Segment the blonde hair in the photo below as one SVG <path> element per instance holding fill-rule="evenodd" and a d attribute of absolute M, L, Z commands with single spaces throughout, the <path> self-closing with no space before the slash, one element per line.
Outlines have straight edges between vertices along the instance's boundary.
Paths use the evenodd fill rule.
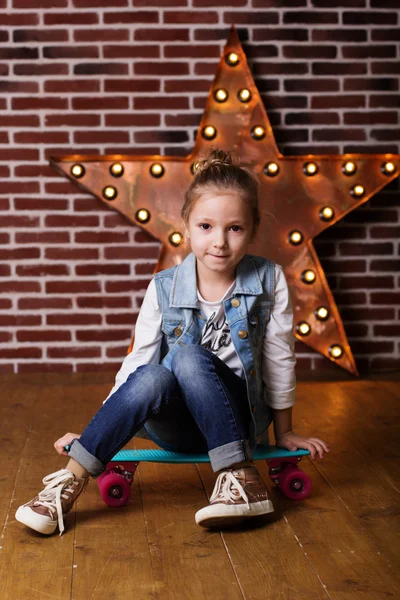
<path fill-rule="evenodd" d="M 221 149 L 213 149 L 206 157 L 197 161 L 194 166 L 194 178 L 191 184 L 184 193 L 184 203 L 181 212 L 181 217 L 186 229 L 188 226 L 189 217 L 195 203 L 203 193 L 210 191 L 223 192 L 233 191 L 237 192 L 246 203 L 250 205 L 253 222 L 253 236 L 255 233 L 260 221 L 260 216 L 258 202 L 259 181 L 257 175 L 247 167 L 243 167 L 239 165 L 239 161 L 234 159 L 232 151 L 225 151 Z"/>

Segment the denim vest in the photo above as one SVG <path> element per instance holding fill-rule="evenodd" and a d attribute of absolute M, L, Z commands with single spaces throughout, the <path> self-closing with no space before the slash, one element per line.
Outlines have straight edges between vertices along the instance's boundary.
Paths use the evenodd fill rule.
<path fill-rule="evenodd" d="M 274 300 L 275 278 L 275 263 L 262 257 L 246 254 L 236 267 L 236 284 L 231 296 L 223 301 L 225 316 L 230 328 L 232 342 L 245 371 L 248 399 L 252 415 L 250 435 L 250 443 L 254 448 L 256 438 L 267 429 L 272 420 L 272 411 L 265 402 L 264 387 L 261 375 L 262 371 L 262 352 L 265 329 L 269 320 Z M 173 356 L 183 346 L 200 343 L 202 330 L 207 318 L 201 310 L 197 294 L 196 259 L 194 253 L 190 253 L 180 264 L 154 274 L 159 306 L 162 314 L 162 327 L 163 336 L 160 363 L 170 370 Z"/>

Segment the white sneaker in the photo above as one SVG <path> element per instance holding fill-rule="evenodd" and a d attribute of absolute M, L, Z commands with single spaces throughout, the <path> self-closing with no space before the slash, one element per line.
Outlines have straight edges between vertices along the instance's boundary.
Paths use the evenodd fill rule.
<path fill-rule="evenodd" d="M 54 533 L 58 524 L 61 536 L 64 530 L 63 515 L 67 514 L 71 509 L 76 499 L 86 487 L 89 478 L 76 478 L 74 474 L 66 469 L 62 469 L 47 476 L 42 480 L 45 487 L 34 499 L 18 508 L 15 515 L 16 520 L 37 531 L 46 535 Z"/>
<path fill-rule="evenodd" d="M 273 505 L 268 496 L 268 491 L 261 479 L 256 468 L 252 466 L 235 469 L 229 469 L 219 474 L 211 497 L 209 506 L 203 508 L 195 514 L 196 523 L 203 527 L 214 527 L 236 525 L 248 518 L 266 514 L 274 511 Z"/>

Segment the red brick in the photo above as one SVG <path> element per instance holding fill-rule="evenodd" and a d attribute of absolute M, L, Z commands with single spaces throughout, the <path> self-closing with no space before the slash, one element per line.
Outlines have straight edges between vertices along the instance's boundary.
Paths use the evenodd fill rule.
<path fill-rule="evenodd" d="M 72 300 L 68 298 L 59 297 L 53 297 L 48 296 L 44 297 L 26 297 L 18 299 L 18 310 L 33 310 L 50 309 L 67 310 L 72 308 Z"/>
<path fill-rule="evenodd" d="M 161 8 L 172 6 L 180 6 L 184 7 L 188 6 L 188 0 L 133 0 L 133 4 L 136 6 L 144 6 L 163 7 Z"/>
<path fill-rule="evenodd" d="M 309 40 L 309 34 L 306 28 L 300 28 L 275 27 L 271 28 L 256 28 L 253 32 L 253 40 L 258 42 L 269 41 L 298 41 L 300 42 Z M 201 39 L 197 35 L 194 39 Z"/>
<path fill-rule="evenodd" d="M 120 296 L 87 296 L 89 297 L 82 296 L 78 296 L 76 299 L 77 306 L 81 308 L 106 309 L 104 308 L 131 308 L 132 305 L 130 296 Z"/>
<path fill-rule="evenodd" d="M 70 59 L 95 58 L 99 58 L 99 48 L 95 46 L 91 45 L 86 45 L 78 46 L 69 44 L 71 45 L 59 46 L 45 46 L 42 50 L 44 59 Z"/>
<path fill-rule="evenodd" d="M 125 357 L 127 353 L 127 349 L 126 345 L 122 345 L 124 346 L 119 346 L 115 347 L 107 348 L 106 352 L 106 356 L 110 358 L 123 358 Z"/>
<path fill-rule="evenodd" d="M 45 258 L 52 260 L 98 260 L 99 256 L 99 252 L 98 248 L 78 248 L 74 247 L 70 248 L 45 248 Z"/>
<path fill-rule="evenodd" d="M 86 74 L 93 75 L 127 75 L 129 71 L 128 65 L 124 63 L 119 63 L 115 62 L 109 63 L 101 62 L 103 63 L 84 63 L 78 64 L 73 67 L 73 71 L 75 75 L 82 75 Z"/>
<path fill-rule="evenodd" d="M 133 326 L 136 321 L 138 315 L 131 312 L 127 313 L 118 313 L 110 315 L 107 315 L 106 319 L 106 323 L 110 325 L 126 325 Z"/>
<path fill-rule="evenodd" d="M 171 109 L 182 110 L 189 109 L 189 103 L 187 97 L 177 96 L 165 96 L 151 97 L 146 96 L 142 97 L 138 97 L 134 98 L 133 102 L 135 110 L 156 110 Z"/>
<path fill-rule="evenodd" d="M 69 72 L 69 68 L 68 64 L 64 63 L 40 64 L 19 63 L 14 65 L 13 69 L 15 75 L 31 76 L 32 77 L 36 76 L 51 75 L 67 75 Z"/>
<path fill-rule="evenodd" d="M 74 114 L 68 113 L 62 114 L 49 114 L 45 115 L 45 127 L 59 127 L 63 126 L 74 127 L 98 127 L 101 122 L 100 115 L 91 114 L 93 115 L 82 113 L 83 114 L 75 113 Z"/>
<path fill-rule="evenodd" d="M 67 314 L 64 313 L 60 314 L 50 314 L 46 315 L 46 325 L 86 325 L 101 325 L 102 321 L 101 315 L 97 315 L 92 313 L 77 313 Z"/>
<path fill-rule="evenodd" d="M 0 60 L 28 60 L 39 59 L 39 53 L 37 48 L 19 47 L 5 47 L 0 49 Z"/>
<path fill-rule="evenodd" d="M 51 294 L 60 294 L 97 293 L 101 292 L 101 287 L 100 282 L 96 281 L 85 280 L 81 280 L 77 281 L 70 280 L 68 281 L 61 281 L 45 282 L 45 287 L 46 293 Z"/>
<path fill-rule="evenodd" d="M 99 219 L 97 216 L 93 215 L 82 216 L 78 215 L 49 215 L 45 217 L 45 227 L 57 227 L 61 228 L 70 227 L 99 227 Z"/>
<path fill-rule="evenodd" d="M 0 359 L 4 358 L 8 359 L 17 358 L 23 359 L 38 358 L 42 358 L 42 349 L 35 347 L 20 347 L 18 348 L 0 348 Z"/>
<path fill-rule="evenodd" d="M 332 45 L 319 45 L 315 44 L 309 45 L 303 44 L 305 45 L 283 45 L 282 49 L 283 57 L 291 59 L 335 59 L 337 55 L 337 47 Z"/>
<path fill-rule="evenodd" d="M 52 132 L 41 131 L 41 132 L 20 131 L 14 133 L 14 139 L 15 143 L 20 144 L 60 143 L 61 144 L 69 142 L 69 133 L 60 131 Z"/>
<path fill-rule="evenodd" d="M 387 62 L 383 61 L 377 62 L 370 62 L 371 74 L 400 74 L 400 62 L 398 61 Z"/>
<path fill-rule="evenodd" d="M 399 226 L 377 227 L 371 227 L 369 231 L 371 238 L 389 238 L 400 239 L 400 224 Z"/>
<path fill-rule="evenodd" d="M 361 108 L 365 106 L 365 96 L 361 95 L 345 95 L 335 94 L 337 95 L 325 96 L 315 96 L 311 98 L 311 109 L 322 109 L 333 108 L 337 109 L 344 108 Z"/>
<path fill-rule="evenodd" d="M 12 160 L 16 161 L 20 160 L 25 161 L 35 161 L 39 160 L 39 151 L 35 149 L 29 148 L 5 148 L 0 150 L 0 161 L 7 161 Z"/>
<path fill-rule="evenodd" d="M 99 21 L 99 15 L 95 12 L 90 12 L 76 11 L 69 13 L 62 11 L 63 12 L 47 13 L 44 14 L 44 25 L 82 25 L 97 24 Z"/>
<path fill-rule="evenodd" d="M 7 194 L 30 193 L 39 193 L 40 189 L 38 181 L 27 181 L 23 182 L 13 181 L 3 181 L 0 187 L 0 194 Z"/>
<path fill-rule="evenodd" d="M 0 127 L 6 127 L 10 128 L 17 127 L 40 127 L 40 121 L 38 115 L 16 115 L 10 114 L 8 115 L 0 115 Z"/>
<path fill-rule="evenodd" d="M 0 165 L 0 178 L 8 178 L 10 175 L 10 168 L 6 165 Z M 1 205 L 1 200 L 0 202 L 0 207 Z"/>
<path fill-rule="evenodd" d="M 372 125 L 380 123 L 391 124 L 396 124 L 399 122 L 398 117 L 398 111 L 358 111 L 356 112 L 345 112 L 343 115 L 344 123 L 351 125 Z"/>
<path fill-rule="evenodd" d="M 367 73 L 367 65 L 363 63 L 352 62 L 348 63 L 332 62 L 329 63 L 321 61 L 322 62 L 312 63 L 312 74 L 317 75 L 327 76 L 334 75 L 338 76 L 341 75 L 362 75 Z"/>
<path fill-rule="evenodd" d="M 343 58 L 358 59 L 383 58 L 396 58 L 396 45 L 377 45 L 370 44 L 363 46 L 360 45 L 356 46 L 350 46 L 342 45 L 342 54 Z"/>
<path fill-rule="evenodd" d="M 35 281 L 16 281 L 11 280 L 7 281 L 0 281 L 0 293 L 37 293 L 41 291 L 40 283 Z"/>
<path fill-rule="evenodd" d="M 68 0 L 13 0 L 13 8 L 29 9 L 29 8 L 33 9 L 37 8 L 38 9 L 43 9 L 48 8 L 52 9 L 59 8 L 64 8 L 68 6 Z"/>
<path fill-rule="evenodd" d="M 69 40 L 68 31 L 65 29 L 52 29 L 46 28 L 44 29 L 17 29 L 13 31 L 13 42 L 15 43 L 38 42 L 42 43 L 47 42 L 68 42 Z"/>
<path fill-rule="evenodd" d="M 25 93 L 26 94 L 36 94 L 39 90 L 38 83 L 30 81 L 11 81 L 7 80 L 0 83 L 0 93 L 5 93 L 10 94 L 14 93 L 21 94 Z"/>
<path fill-rule="evenodd" d="M 58 93 L 62 94 L 69 93 L 93 93 L 100 92 L 100 83 L 98 80 L 88 79 L 84 80 L 76 78 L 72 80 L 61 81 L 63 80 L 49 80 L 45 82 L 44 87 L 44 91 L 47 93 Z M 54 141 L 55 144 L 59 142 Z"/>
<path fill-rule="evenodd" d="M 157 143 L 161 144 L 170 143 L 180 143 L 189 141 L 189 137 L 186 131 L 174 131 L 169 130 L 167 131 L 152 131 L 138 132 L 134 134 L 134 138 L 135 142 L 142 143 Z"/>
<path fill-rule="evenodd" d="M 374 333 L 374 335 L 381 336 L 387 336 L 391 337 L 393 336 L 397 337 L 400 336 L 400 325 L 396 324 L 391 324 L 389 325 L 374 325 L 373 329 Z"/>
<path fill-rule="evenodd" d="M 354 78 L 348 79 L 344 78 L 343 87 L 344 91 L 359 91 L 363 90 L 368 91 L 395 91 L 399 89 L 399 84 L 397 78 Z"/>
<path fill-rule="evenodd" d="M 352 341 L 352 347 L 353 353 L 358 354 L 369 354 L 378 353 L 393 352 L 394 347 L 393 342 L 389 341 L 383 341 L 369 340 L 367 345 L 364 341 Z"/>
<path fill-rule="evenodd" d="M 9 66 L 9 65 L 4 63 L 0 63 L 0 76 L 8 76 L 10 71 Z"/>
<path fill-rule="evenodd" d="M 0 277 L 7 277 L 11 276 L 11 267 L 8 265 L 1 265 L 0 263 Z M 0 252 L 0 257 L 1 255 L 1 250 Z"/>
<path fill-rule="evenodd" d="M 392 259 L 386 258 L 382 260 L 375 259 L 377 260 L 371 260 L 370 267 L 370 271 L 384 271 L 382 272 L 390 271 L 394 271 L 398 273 L 400 270 L 400 259 Z"/>
<path fill-rule="evenodd" d="M 37 244 L 41 243 L 46 244 L 58 244 L 69 243 L 70 239 L 70 233 L 62 231 L 57 232 L 55 231 L 44 231 L 40 232 L 17 232 L 15 235 L 15 239 L 16 243 L 21 244 Z"/>
<path fill-rule="evenodd" d="M 94 143 L 100 144 L 111 143 L 129 143 L 129 132 L 121 131 L 92 131 L 76 131 L 73 135 L 73 141 L 75 144 Z"/>
<path fill-rule="evenodd" d="M 125 113 L 121 114 L 105 114 L 105 127 L 159 127 L 161 122 L 160 115 L 158 114 L 147 114 L 142 113 L 138 115 L 134 114 L 127 114 Z M 167 122 L 166 125 L 170 125 Z"/>
<path fill-rule="evenodd" d="M 130 260 L 134 259 L 157 258 L 159 253 L 158 247 L 148 247 L 142 246 L 138 247 L 117 245 L 119 246 L 114 246 L 104 247 L 104 258 L 108 260 L 121 260 L 126 259 Z"/>
<path fill-rule="evenodd" d="M 54 358 L 58 359 L 63 358 L 97 358 L 101 357 L 101 348 L 99 347 L 88 346 L 72 347 L 50 347 L 50 345 L 47 349 L 47 354 L 48 358 Z"/>
<path fill-rule="evenodd" d="M 202 23 L 209 24 L 214 24 L 218 23 L 218 13 L 215 11 L 193 11 L 189 10 L 181 11 L 171 11 L 165 10 L 163 14 L 163 22 L 166 24 L 173 24 L 177 23 L 198 25 Z M 243 23 L 246 21 L 242 21 L 242 17 L 243 13 L 236 13 L 235 21 Z M 260 16 L 260 23 L 262 22 Z M 278 21 L 272 21 L 275 23 Z M 225 13 L 226 18 L 227 13 Z"/>
<path fill-rule="evenodd" d="M 368 289 L 377 288 L 384 288 L 389 289 L 394 288 L 394 281 L 392 276 L 371 275 L 371 276 L 364 275 L 363 277 L 355 276 L 351 277 L 343 276 L 340 279 L 340 286 L 341 290 L 355 289 L 360 288 Z"/>
<path fill-rule="evenodd" d="M 56 276 L 65 276 L 69 275 L 69 267 L 66 265 L 47 265 L 33 266 L 18 265 L 16 268 L 16 275 L 24 277 L 30 276 L 31 277 Z"/>
<path fill-rule="evenodd" d="M 9 244 L 10 242 L 10 236 L 9 234 L 4 232 L 0 232 L 0 244 Z M 1 201 L 0 203 L 0 208 L 1 206 Z"/>
<path fill-rule="evenodd" d="M 336 129 L 315 129 L 312 134 L 312 139 L 315 141 L 358 141 L 365 141 L 366 137 L 365 129 L 350 129 L 348 128 L 343 130 L 334 128 Z"/>
<path fill-rule="evenodd" d="M 113 243 L 120 244 L 129 242 L 129 231 L 123 232 L 97 231 L 81 231 L 75 233 L 75 242 L 82 244 L 93 244 L 100 245 L 104 244 Z"/>
<path fill-rule="evenodd" d="M 393 243 L 365 243 L 363 244 L 358 242 L 356 243 L 349 242 L 347 243 L 339 243 L 339 251 L 341 255 L 359 255 L 368 256 L 373 255 L 380 254 L 393 255 Z"/>
<path fill-rule="evenodd" d="M 108 8 L 110 3 L 106 0 L 73 0 L 72 5 L 79 9 L 82 8 Z M 118 7 L 124 7 L 129 5 L 129 0 L 113 0 L 113 6 Z"/>
<path fill-rule="evenodd" d="M 30 97 L 24 98 L 25 97 L 11 99 L 12 105 L 12 110 L 35 110 L 35 111 L 48 109 L 53 110 L 64 110 L 68 108 L 68 101 L 66 98 L 52 97 L 49 96 L 45 97 L 34 98 Z"/>
<path fill-rule="evenodd" d="M 76 339 L 79 341 L 89 342 L 88 341 L 102 342 L 118 340 L 129 340 L 132 333 L 131 329 L 112 329 L 114 330 L 107 329 L 101 330 L 98 328 L 91 330 L 90 329 L 84 330 L 76 330 Z"/>
<path fill-rule="evenodd" d="M 387 25 L 391 25 L 397 22 L 397 12 L 377 11 L 369 11 L 354 11 L 344 12 L 342 17 L 344 25 L 351 25 L 364 26 L 374 24 Z"/>
<path fill-rule="evenodd" d="M 17 340 L 21 342 L 36 342 L 59 341 L 71 341 L 71 334 L 68 330 L 62 331 L 60 329 L 54 330 L 45 330 L 42 328 L 39 330 L 21 330 L 17 331 Z"/>
<path fill-rule="evenodd" d="M 109 45 L 103 46 L 103 54 L 105 59 L 114 58 L 120 59 L 123 58 L 160 58 L 160 47 L 157 45 L 134 45 L 136 44 L 129 45 Z"/>
<path fill-rule="evenodd" d="M 400 292 L 375 292 L 370 294 L 370 300 L 372 304 L 384 304 L 395 305 L 400 303 Z"/>
<path fill-rule="evenodd" d="M 8 363 L 1 363 L 0 366 L 0 372 L 3 373 L 14 373 L 14 366 L 12 363 L 6 364 Z"/>
<path fill-rule="evenodd" d="M 129 92 L 159 92 L 161 88 L 160 80 L 155 79 L 106 79 L 104 83 L 104 91 L 108 93 L 110 92 L 114 93 Z"/>
<path fill-rule="evenodd" d="M 393 308 L 379 308 L 359 307 L 355 308 L 343 307 L 341 309 L 341 315 L 344 320 L 355 321 L 370 321 L 393 320 L 395 316 L 395 312 Z"/>
<path fill-rule="evenodd" d="M 67 200 L 59 199 L 50 199 L 24 198 L 20 198 L 16 197 L 18 198 L 14 198 L 14 205 L 16 210 L 20 211 L 27 210 L 31 211 L 54 210 L 65 210 L 68 208 L 68 204 Z"/>
<path fill-rule="evenodd" d="M 26 12 L 18 12 L 14 11 L 7 14 L 2 11 L 1 20 L 1 24 L 4 26 L 16 27 L 21 26 L 33 26 L 39 24 L 39 17 L 38 13 L 34 12 L 30 13 Z"/>
<path fill-rule="evenodd" d="M 175 62 L 168 63 L 162 61 L 160 62 L 155 61 L 149 62 L 142 62 L 138 61 L 133 65 L 134 73 L 137 75 L 151 75 L 170 76 L 189 75 L 189 66 L 187 62 Z M 214 74 L 215 72 L 215 65 L 214 67 Z"/>
<path fill-rule="evenodd" d="M 97 263 L 92 265 L 77 265 L 75 268 L 76 275 L 81 276 L 106 275 L 130 275 L 130 264 L 99 264 Z"/>
<path fill-rule="evenodd" d="M 40 221 L 39 217 L 20 216 L 16 215 L 9 216 L 0 216 L 0 227 L 31 227 L 40 228 Z"/>
<path fill-rule="evenodd" d="M 158 11 L 115 11 L 110 13 L 104 12 L 103 16 L 103 20 L 105 24 L 127 23 L 159 23 L 159 15 Z"/>
<path fill-rule="evenodd" d="M 283 14 L 283 23 L 286 24 L 334 24 L 338 23 L 339 17 L 338 13 L 336 12 L 319 11 L 315 9 L 308 11 L 288 11 Z"/>
<path fill-rule="evenodd" d="M 333 273 L 338 273 L 336 274 L 345 273 L 359 273 L 366 272 L 366 260 L 345 260 L 341 261 L 336 261 L 332 263 L 324 262 L 324 269 L 326 274 Z"/>
<path fill-rule="evenodd" d="M 312 32 L 312 41 L 319 42 L 329 41 L 340 42 L 349 42 L 354 43 L 363 42 L 367 42 L 367 31 L 354 29 L 349 29 L 314 29 Z"/>
<path fill-rule="evenodd" d="M 42 321 L 42 317 L 39 315 L 24 315 L 20 314 L 18 315 L 0 315 L 0 325 L 3 327 L 27 327 L 37 325 L 41 325 Z"/>
<path fill-rule="evenodd" d="M 21 178 L 30 177 L 34 177 L 37 179 L 44 177 L 49 178 L 56 177 L 56 172 L 48 166 L 44 164 L 32 164 L 30 165 L 23 165 L 15 166 L 14 171 L 15 175 Z M 20 191 L 32 193 L 32 187 L 28 187 L 25 183 L 25 189 Z"/>
<path fill-rule="evenodd" d="M 389 129 L 372 129 L 371 133 L 371 137 L 380 141 L 399 141 L 400 128 L 391 128 Z"/>
<path fill-rule="evenodd" d="M 130 37 L 130 33 L 129 29 L 103 28 L 98 28 L 94 29 L 77 29 L 73 30 L 74 40 L 78 42 L 99 42 L 122 41 L 129 41 Z"/>
<path fill-rule="evenodd" d="M 167 29 L 155 28 L 137 28 L 134 32 L 134 39 L 137 41 L 149 42 L 150 41 L 158 41 L 162 42 L 167 41 L 189 41 L 189 29 L 185 28 L 171 28 Z"/>
<path fill-rule="evenodd" d="M 12 304 L 11 300 L 3 298 L 0 298 L 0 309 L 3 310 L 8 310 L 10 307 L 11 309 Z"/>
<path fill-rule="evenodd" d="M 107 281 L 105 285 L 105 289 L 106 293 L 124 293 L 141 290 L 145 290 L 148 286 L 150 281 L 148 280 L 127 280 L 125 281 Z"/>
<path fill-rule="evenodd" d="M 126 97 L 118 97 L 114 98 L 106 97 L 76 97 L 72 99 L 72 106 L 73 110 L 103 111 L 104 110 L 125 110 L 129 109 L 129 99 Z"/>

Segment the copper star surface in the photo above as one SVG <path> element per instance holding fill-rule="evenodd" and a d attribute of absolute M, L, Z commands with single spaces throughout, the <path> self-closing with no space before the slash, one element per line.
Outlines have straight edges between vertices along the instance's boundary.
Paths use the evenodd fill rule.
<path fill-rule="evenodd" d="M 50 163 L 56 170 L 70 178 L 82 189 L 89 192 L 161 241 L 162 249 L 155 272 L 181 262 L 191 249 L 182 239 L 180 214 L 184 191 L 192 181 L 195 161 L 214 147 L 236 151 L 242 164 L 250 167 L 259 175 L 261 223 L 256 237 L 248 252 L 272 259 L 283 267 L 291 292 L 296 330 L 296 337 L 345 369 L 357 375 L 355 362 L 346 336 L 341 318 L 312 242 L 313 238 L 366 201 L 400 174 L 400 156 L 391 154 L 371 155 L 366 154 L 286 156 L 280 155 L 263 103 L 256 87 L 235 29 L 232 28 L 211 88 L 192 154 L 186 157 L 111 155 L 100 156 L 74 155 L 50 158 Z"/>

